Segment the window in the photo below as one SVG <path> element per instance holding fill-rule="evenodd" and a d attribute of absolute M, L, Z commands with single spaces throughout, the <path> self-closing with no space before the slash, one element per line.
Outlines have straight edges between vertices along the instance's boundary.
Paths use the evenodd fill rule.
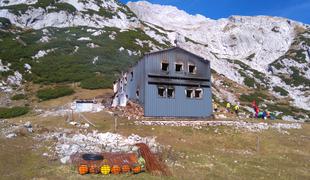
<path fill-rule="evenodd" d="M 137 89 L 136 92 L 136 97 L 139 98 L 139 89 Z"/>
<path fill-rule="evenodd" d="M 161 86 L 159 87 L 158 88 L 158 96 L 163 97 L 165 97 L 165 94 L 166 88 Z"/>
<path fill-rule="evenodd" d="M 187 98 L 189 98 L 193 99 L 193 98 L 197 99 L 201 99 L 203 94 L 203 90 L 199 88 L 200 89 L 186 89 L 185 92 Z"/>
<path fill-rule="evenodd" d="M 188 98 L 192 98 L 193 90 L 191 89 L 186 89 L 185 94 L 186 92 L 186 97 Z"/>
<path fill-rule="evenodd" d="M 134 76 L 133 71 L 131 71 L 131 81 L 132 81 Z"/>
<path fill-rule="evenodd" d="M 182 71 L 183 69 L 183 64 L 179 63 L 175 64 L 175 71 L 178 72 Z"/>
<path fill-rule="evenodd" d="M 189 73 L 194 74 L 196 74 L 196 66 L 194 65 L 189 65 L 188 68 Z"/>
<path fill-rule="evenodd" d="M 201 99 L 202 97 L 202 93 L 203 95 L 202 91 L 203 93 L 202 89 L 196 89 L 194 94 L 196 99 Z"/>
<path fill-rule="evenodd" d="M 170 98 L 174 98 L 175 94 L 175 90 L 174 87 L 168 87 L 167 90 L 167 97 Z"/>
<path fill-rule="evenodd" d="M 161 69 L 164 71 L 168 71 L 169 67 L 169 63 L 166 62 L 162 62 L 161 65 Z"/>

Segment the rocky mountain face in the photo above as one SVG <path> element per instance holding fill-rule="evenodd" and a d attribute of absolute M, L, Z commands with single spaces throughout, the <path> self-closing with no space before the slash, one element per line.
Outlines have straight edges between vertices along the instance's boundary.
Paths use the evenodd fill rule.
<path fill-rule="evenodd" d="M 210 60 L 214 76 L 213 92 L 217 101 L 238 101 L 249 102 L 253 99 L 260 98 L 262 106 L 270 110 L 275 111 L 284 119 L 307 119 L 310 115 L 310 26 L 298 22 L 278 17 L 257 16 L 255 17 L 233 16 L 223 19 L 213 20 L 200 15 L 190 15 L 183 11 L 171 6 L 154 5 L 144 1 L 138 2 L 130 2 L 126 5 L 122 4 L 116 0 L 5 0 L 0 2 L 0 69 L 2 82 L 0 86 L 3 91 L 11 91 L 9 84 L 15 84 L 24 81 L 32 81 L 36 83 L 54 83 L 86 81 L 94 77 L 105 79 L 112 79 L 129 65 L 135 63 L 143 53 L 173 46 L 177 41 L 178 46 L 193 52 Z M 250 111 L 249 104 L 243 107 Z"/>

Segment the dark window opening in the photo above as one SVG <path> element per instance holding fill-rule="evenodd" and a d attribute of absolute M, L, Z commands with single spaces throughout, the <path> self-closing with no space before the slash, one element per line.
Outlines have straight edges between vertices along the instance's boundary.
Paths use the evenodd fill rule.
<path fill-rule="evenodd" d="M 186 97 L 188 98 L 192 98 L 193 90 L 189 89 L 187 89 L 186 92 Z"/>
<path fill-rule="evenodd" d="M 202 89 L 196 89 L 195 92 L 195 98 L 199 98 L 198 99 L 202 98 Z"/>
<path fill-rule="evenodd" d="M 168 71 L 169 65 L 169 63 L 163 62 L 161 64 L 161 69 L 164 71 Z"/>
<path fill-rule="evenodd" d="M 133 79 L 133 71 L 131 71 L 131 82 Z"/>
<path fill-rule="evenodd" d="M 175 64 L 175 71 L 178 72 L 182 71 L 183 69 L 183 64 Z"/>
<path fill-rule="evenodd" d="M 175 89 L 172 87 L 168 87 L 167 92 L 167 97 L 170 98 L 174 98 L 175 94 Z"/>
<path fill-rule="evenodd" d="M 139 98 L 139 89 L 137 89 L 136 92 L 136 97 Z"/>
<path fill-rule="evenodd" d="M 195 74 L 196 72 L 196 66 L 192 65 L 189 65 L 189 73 Z"/>
<path fill-rule="evenodd" d="M 161 97 L 165 97 L 165 88 L 163 87 L 158 87 L 158 95 Z"/>

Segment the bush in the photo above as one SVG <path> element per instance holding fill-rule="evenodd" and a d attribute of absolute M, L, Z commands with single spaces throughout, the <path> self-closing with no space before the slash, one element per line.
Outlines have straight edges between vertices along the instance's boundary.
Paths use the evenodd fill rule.
<path fill-rule="evenodd" d="M 287 96 L 289 93 L 284 89 L 278 86 L 277 86 L 273 88 L 274 91 L 280 93 L 281 96 Z"/>
<path fill-rule="evenodd" d="M 97 76 L 99 77 L 95 77 L 87 79 L 86 79 L 82 81 L 81 82 L 80 86 L 85 89 L 96 89 L 111 88 L 112 86 L 112 82 L 113 84 L 114 78 L 112 77 L 107 77 L 105 78 L 101 76 Z"/>
<path fill-rule="evenodd" d="M 44 100 L 54 99 L 56 98 L 65 96 L 70 95 L 74 93 L 74 90 L 69 87 L 57 87 L 55 88 L 50 88 L 44 89 L 37 91 L 37 97 L 41 100 L 46 101 Z"/>
<path fill-rule="evenodd" d="M 29 108 L 25 107 L 13 107 L 11 108 L 0 108 L 0 118 L 11 118 L 20 116 L 28 113 L 29 112 Z"/>
<path fill-rule="evenodd" d="M 13 96 L 12 95 L 11 100 L 17 100 L 26 99 L 26 95 L 22 94 L 17 94 Z"/>

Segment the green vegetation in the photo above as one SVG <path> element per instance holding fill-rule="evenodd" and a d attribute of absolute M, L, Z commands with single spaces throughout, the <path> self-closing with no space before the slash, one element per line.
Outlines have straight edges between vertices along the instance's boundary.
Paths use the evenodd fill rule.
<path fill-rule="evenodd" d="M 13 96 L 12 95 L 11 100 L 19 100 L 26 99 L 26 95 L 24 94 L 17 94 Z"/>
<path fill-rule="evenodd" d="M 93 77 L 88 79 L 82 80 L 80 86 L 85 89 L 98 89 L 107 88 L 111 88 L 112 85 L 114 80 L 114 77 L 109 77 L 95 76 L 97 77 Z"/>
<path fill-rule="evenodd" d="M 273 86 L 273 90 L 276 92 L 280 93 L 281 96 L 287 96 L 289 93 L 284 89 L 278 86 L 274 87 Z"/>
<path fill-rule="evenodd" d="M 5 108 L 1 107 L 3 108 L 0 108 L 0 118 L 11 118 L 20 116 L 28 113 L 29 112 L 29 108 L 25 107 L 19 107 Z"/>
<path fill-rule="evenodd" d="M 194 44 L 197 44 L 207 47 L 209 46 L 207 44 L 203 44 L 193 40 L 187 37 L 185 37 L 185 41 L 188 42 L 190 42 Z"/>
<path fill-rule="evenodd" d="M 6 6 L 0 7 L 0 9 L 8 9 L 9 11 L 10 12 L 16 15 L 17 15 L 21 16 L 20 15 L 25 13 L 28 9 L 28 5 L 26 4 L 18 4 L 16 5 Z"/>
<path fill-rule="evenodd" d="M 254 101 L 254 100 L 259 104 L 265 100 L 270 100 L 270 97 L 269 97 L 264 93 L 260 91 L 255 91 L 254 93 L 248 94 L 242 94 L 240 97 L 240 101 L 247 102 L 245 103 L 250 103 Z"/>
<path fill-rule="evenodd" d="M 255 53 L 254 53 L 250 55 L 246 58 L 248 61 L 252 61 L 255 56 Z"/>
<path fill-rule="evenodd" d="M 1 17 L 0 18 L 0 27 L 6 29 L 11 27 L 11 23 L 9 19 Z"/>
<path fill-rule="evenodd" d="M 59 3 L 52 5 L 57 9 L 49 9 L 48 12 L 53 12 L 58 11 L 56 12 L 62 11 L 66 11 L 70 13 L 73 13 L 77 11 L 75 7 L 73 5 L 66 3 Z"/>
<path fill-rule="evenodd" d="M 74 93 L 74 90 L 69 87 L 63 86 L 59 87 L 51 88 L 42 89 L 36 92 L 38 93 L 36 94 L 39 99 L 45 101 L 45 100 L 54 99 L 56 98 L 65 96 L 70 95 Z"/>

